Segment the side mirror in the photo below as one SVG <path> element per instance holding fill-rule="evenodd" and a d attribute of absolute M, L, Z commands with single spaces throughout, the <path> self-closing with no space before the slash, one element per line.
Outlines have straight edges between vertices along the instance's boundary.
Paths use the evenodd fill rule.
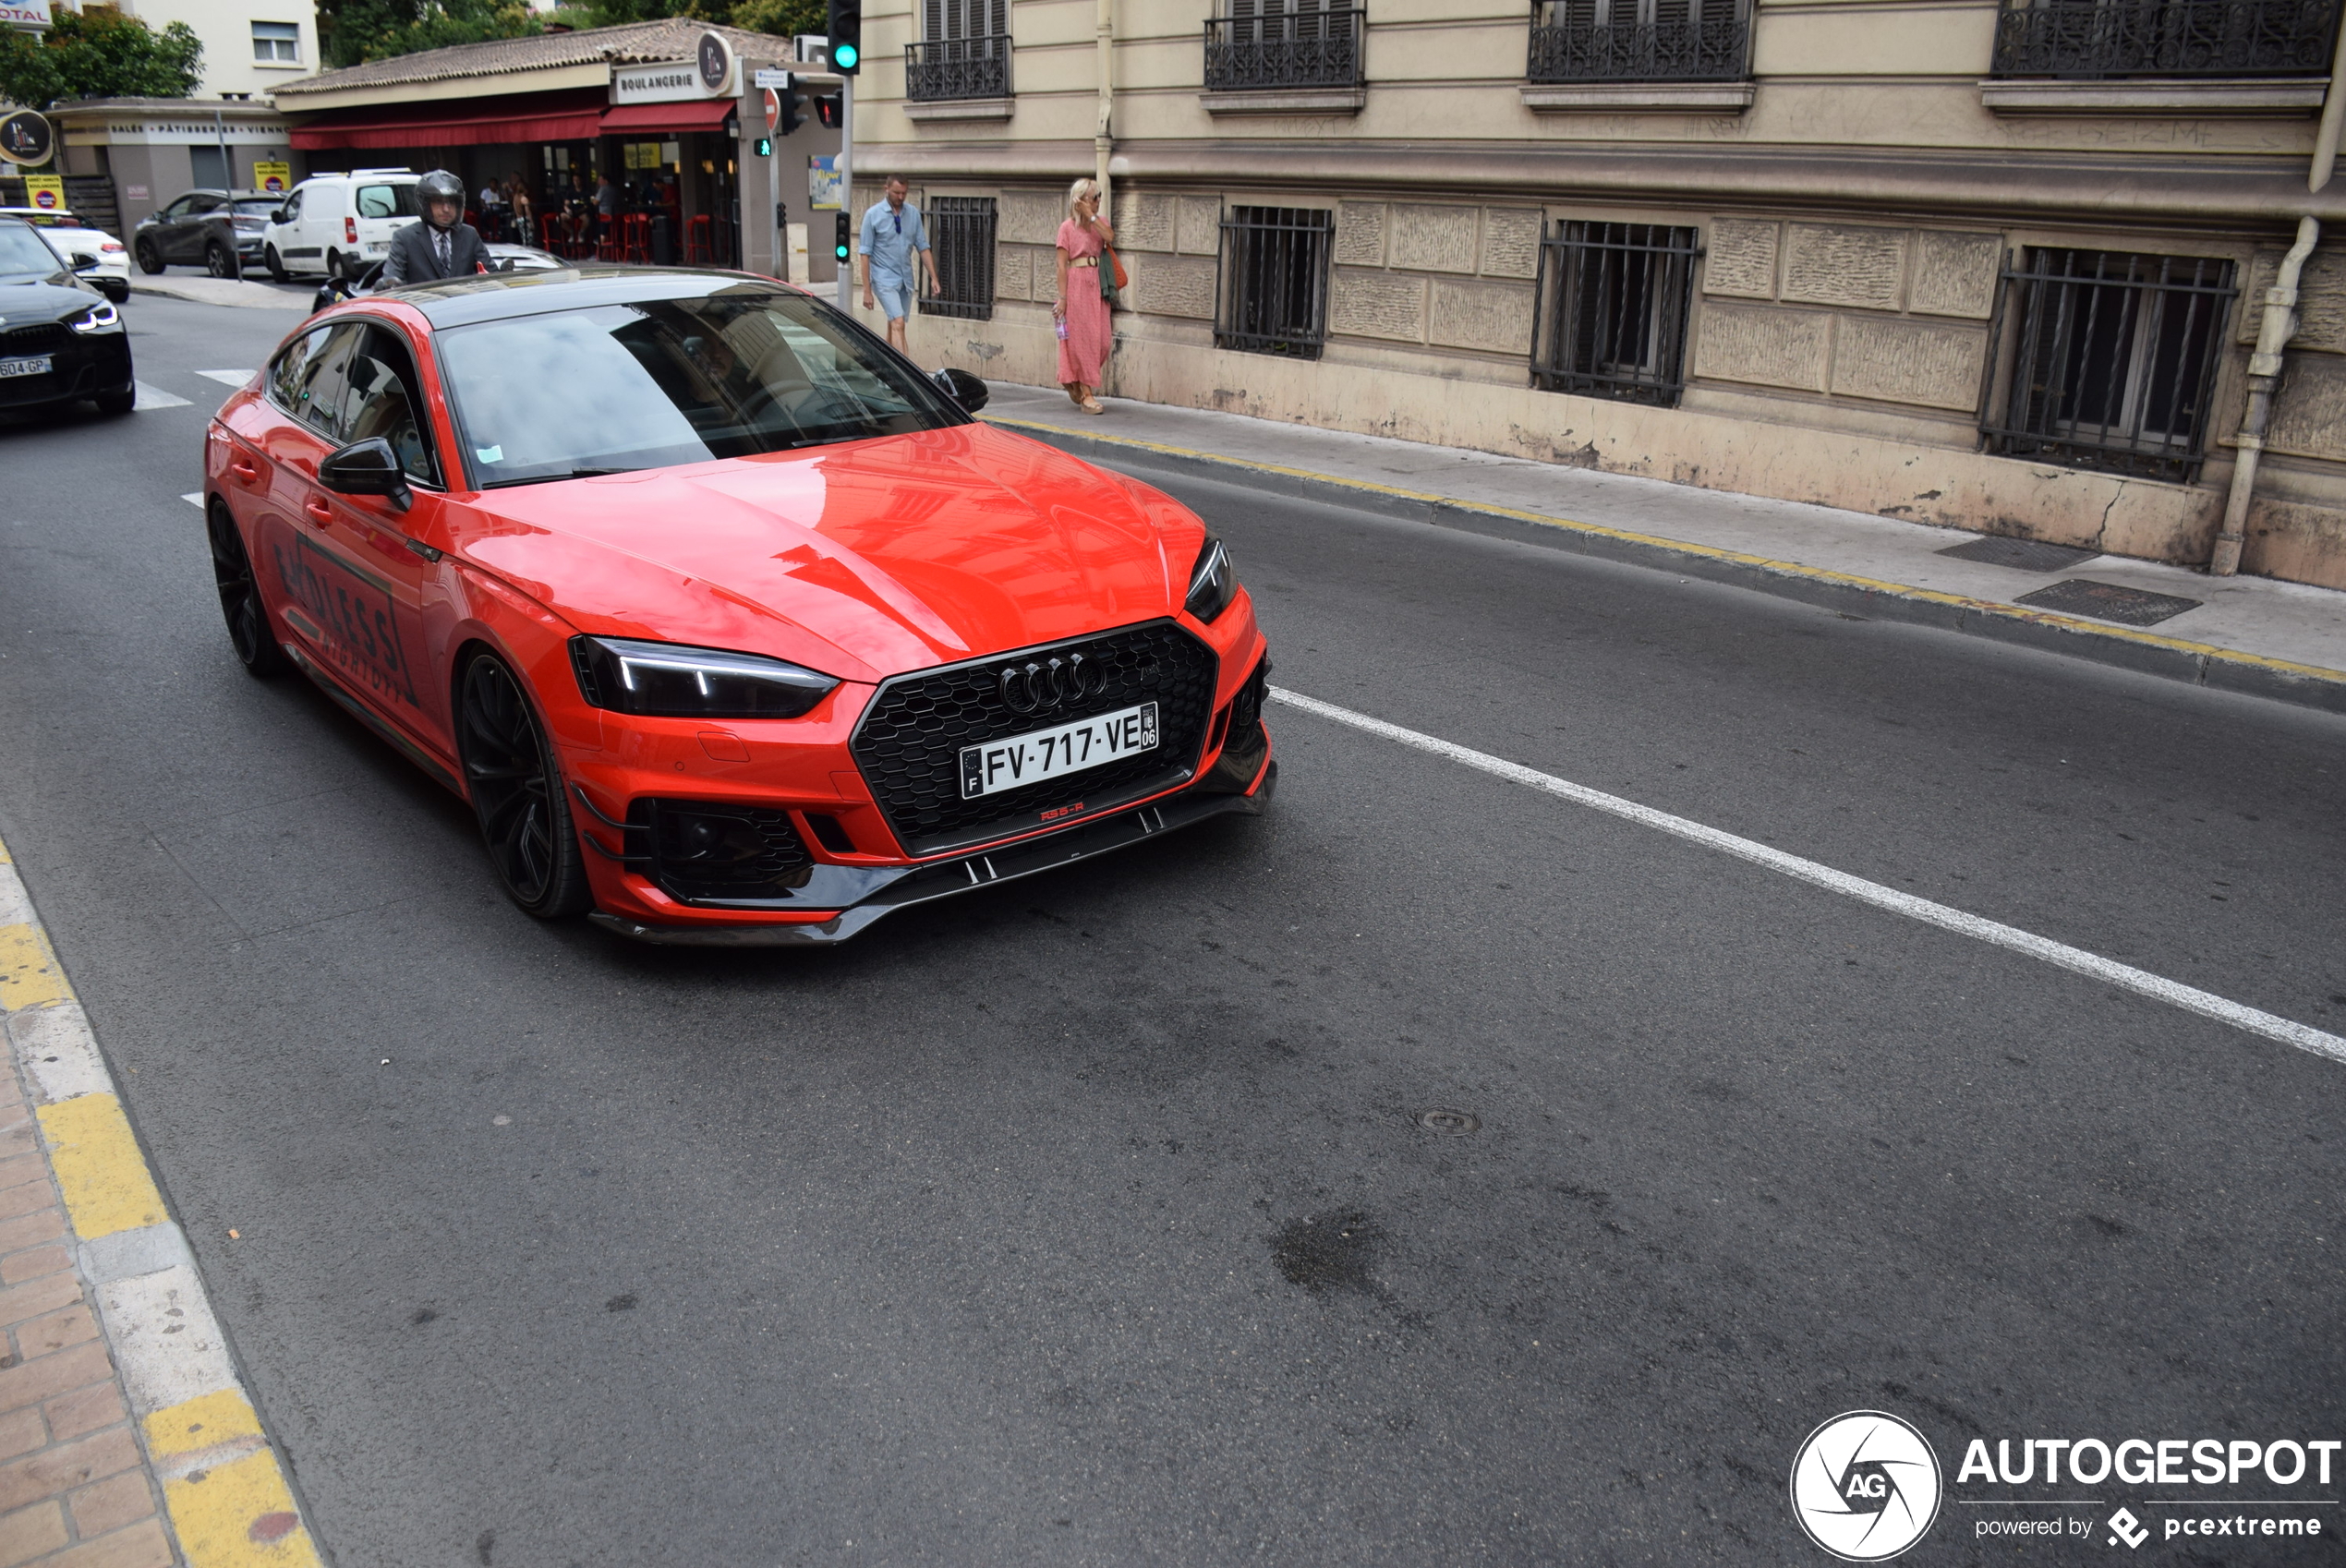
<path fill-rule="evenodd" d="M 283 224 L 288 221 L 286 211 L 282 206 L 273 210 L 270 215 L 270 221 L 274 223 Z"/>
<path fill-rule="evenodd" d="M 73 252 L 71 258 L 71 264 L 74 271 L 78 272 L 94 271 L 100 264 L 97 257 L 85 252 Z"/>
<path fill-rule="evenodd" d="M 935 372 L 932 380 L 937 386 L 967 412 L 975 414 L 986 406 L 990 397 L 985 382 L 968 371 L 949 367 Z"/>
<path fill-rule="evenodd" d="M 377 437 L 351 443 L 329 454 L 320 464 L 319 478 L 325 488 L 338 494 L 386 497 L 403 513 L 412 504 L 412 495 L 398 458 L 387 440 Z"/>

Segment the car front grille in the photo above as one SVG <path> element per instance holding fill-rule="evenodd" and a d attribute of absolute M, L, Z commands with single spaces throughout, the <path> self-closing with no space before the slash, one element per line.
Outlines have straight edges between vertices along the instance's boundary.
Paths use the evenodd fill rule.
<path fill-rule="evenodd" d="M 51 351 L 70 346 L 74 341 L 73 332 L 63 323 L 45 323 L 11 329 L 0 334 L 0 357 L 11 357 Z"/>
<path fill-rule="evenodd" d="M 901 843 L 913 855 L 934 853 L 1036 827 L 1048 814 L 1081 805 L 1068 821 L 1179 783 L 1193 773 L 1212 714 L 1219 665 L 1212 649 L 1168 621 L 893 678 L 882 685 L 859 724 L 850 750 Z M 959 759 L 962 748 L 1148 703 L 1159 703 L 1159 745 L 1154 751 L 1045 782 L 970 800 L 961 799 Z M 1108 674 L 1098 695 L 1058 708 L 1022 716 L 1000 694 L 1000 670 L 1013 661 L 1077 652 L 1100 662 Z"/>
<path fill-rule="evenodd" d="M 785 901 L 809 880 L 814 862 L 787 811 L 738 803 L 639 798 L 630 804 L 626 838 L 631 855 L 649 850 L 651 879 L 672 898 L 686 903 L 736 905 Z"/>

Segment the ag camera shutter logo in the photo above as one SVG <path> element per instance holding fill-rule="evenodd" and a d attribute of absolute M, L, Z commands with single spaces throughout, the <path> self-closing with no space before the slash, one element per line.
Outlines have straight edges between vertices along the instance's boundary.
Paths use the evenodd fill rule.
<path fill-rule="evenodd" d="M 1845 1562 L 1872 1562 L 1894 1558 L 1922 1538 L 1934 1521 L 1942 1499 L 1942 1477 L 1935 1453 L 1917 1429 L 1899 1417 L 1872 1410 L 1838 1415 L 1813 1430 L 1798 1450 L 1792 1470 L 1790 1490 L 1795 1515 L 1804 1531 L 1821 1550 Z"/>

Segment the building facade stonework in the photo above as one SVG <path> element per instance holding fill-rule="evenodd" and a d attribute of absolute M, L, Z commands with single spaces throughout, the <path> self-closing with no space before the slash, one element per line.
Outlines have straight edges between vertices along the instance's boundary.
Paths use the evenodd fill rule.
<path fill-rule="evenodd" d="M 2223 511 L 2264 298 L 2303 215 L 2320 220 L 2251 510 L 2243 570 L 2346 588 L 2346 183 L 2309 192 L 2307 174 L 2338 55 L 2336 0 L 2105 0 L 2095 7 L 1987 0 L 1367 0 L 1359 7 L 1305 0 L 878 0 L 865 6 L 866 66 L 855 91 L 857 204 L 897 172 L 946 223 L 947 296 L 914 314 L 916 356 L 1033 385 L 1055 380 L 1053 240 L 1069 181 L 1106 163 L 1127 269 L 1109 393 L 1446 444 L 2185 563 L 2207 561 Z"/>

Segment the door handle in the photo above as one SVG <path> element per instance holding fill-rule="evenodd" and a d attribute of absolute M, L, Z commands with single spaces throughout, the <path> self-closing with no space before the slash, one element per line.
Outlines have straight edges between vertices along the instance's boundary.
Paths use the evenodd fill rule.
<path fill-rule="evenodd" d="M 260 471 L 240 455 L 232 458 L 228 465 L 231 473 L 240 481 L 248 485 L 258 482 Z"/>
<path fill-rule="evenodd" d="M 312 498 L 305 501 L 304 509 L 314 525 L 320 527 L 330 526 L 333 518 L 333 512 L 330 505 L 320 500 Z"/>

